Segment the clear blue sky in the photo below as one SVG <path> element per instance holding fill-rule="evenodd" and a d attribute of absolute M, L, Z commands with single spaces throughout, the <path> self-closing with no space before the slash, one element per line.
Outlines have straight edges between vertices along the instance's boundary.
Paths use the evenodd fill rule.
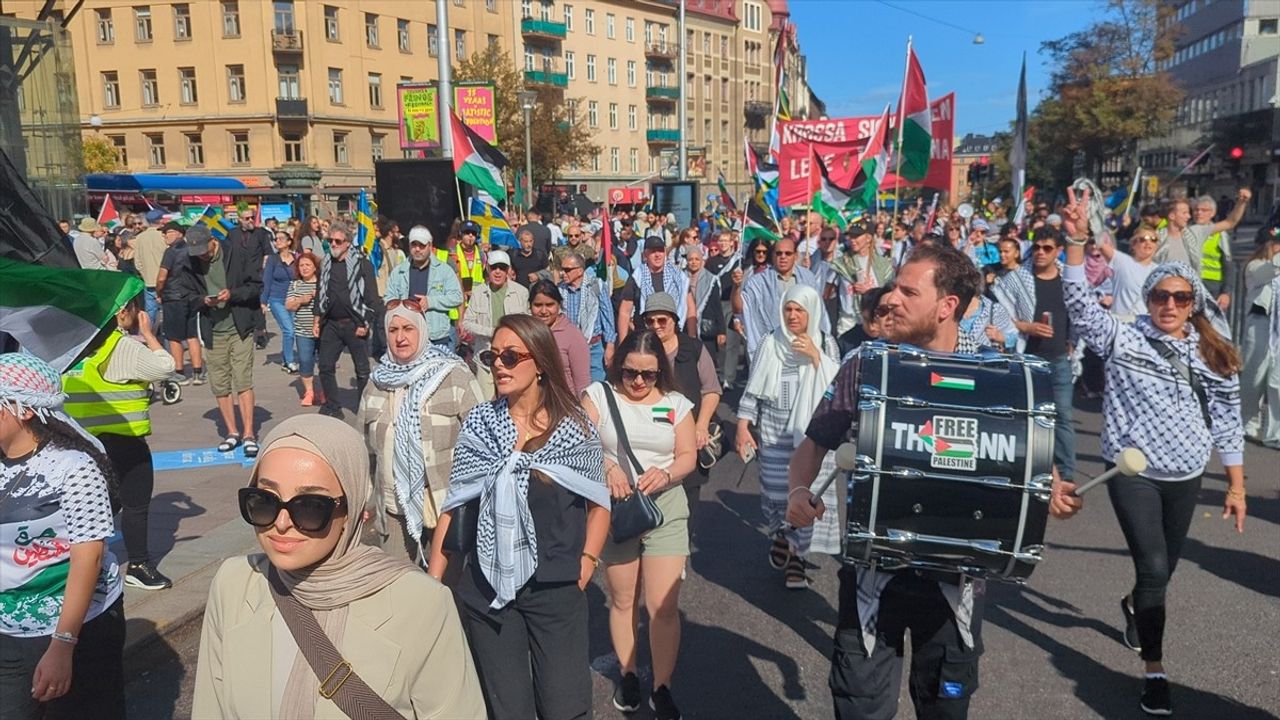
<path fill-rule="evenodd" d="M 1027 56 L 1028 110 L 1033 109 L 1046 86 L 1049 72 L 1039 53 L 1040 43 L 1082 29 L 1102 15 L 1103 4 L 1089 0 L 887 0 L 889 5 L 871 0 L 790 0 L 792 19 L 798 26 L 801 49 L 808 59 L 809 84 L 827 106 L 829 117 L 878 115 L 886 103 L 896 106 L 902 83 L 907 36 L 913 36 L 915 48 L 924 70 L 931 99 L 952 91 L 956 93 L 956 139 L 971 133 L 986 134 L 1007 129 L 1014 117 L 1019 67 L 1024 50 Z M 986 44 L 974 45 L 971 33 L 921 18 L 912 12 L 983 34 Z"/>

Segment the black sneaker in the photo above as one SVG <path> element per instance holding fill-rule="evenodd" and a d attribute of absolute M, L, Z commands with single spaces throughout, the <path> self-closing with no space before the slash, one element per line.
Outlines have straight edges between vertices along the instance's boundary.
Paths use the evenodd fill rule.
<path fill-rule="evenodd" d="M 675 704 L 668 687 L 663 685 L 653 692 L 649 702 L 650 706 L 653 711 L 656 720 L 680 720 L 681 716 L 679 710 Z"/>
<path fill-rule="evenodd" d="M 641 693 L 638 679 L 635 673 L 629 672 L 624 675 L 613 696 L 612 702 L 615 708 L 624 713 L 632 713 L 639 709 L 641 702 Z"/>
<path fill-rule="evenodd" d="M 172 588 L 172 581 L 161 573 L 150 563 L 140 563 L 138 564 L 130 564 L 124 579 L 125 584 L 144 590 L 160 590 Z"/>
<path fill-rule="evenodd" d="M 1141 644 L 1136 625 L 1135 615 L 1130 606 L 1130 598 L 1127 596 L 1122 598 L 1120 602 L 1123 616 L 1125 620 L 1125 628 L 1123 634 L 1123 640 L 1126 646 L 1135 651 L 1141 651 Z"/>
<path fill-rule="evenodd" d="M 1142 710 L 1150 715 L 1167 716 L 1172 715 L 1170 687 L 1167 679 L 1163 677 L 1147 677 L 1144 682 L 1144 687 L 1140 703 Z"/>

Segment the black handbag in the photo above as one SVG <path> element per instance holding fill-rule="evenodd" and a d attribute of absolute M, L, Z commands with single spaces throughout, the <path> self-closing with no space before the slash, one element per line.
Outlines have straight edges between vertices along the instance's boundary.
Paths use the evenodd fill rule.
<path fill-rule="evenodd" d="M 610 532 L 614 543 L 625 542 L 652 530 L 662 524 L 664 520 L 663 513 L 657 506 L 652 497 L 638 490 L 634 476 L 642 473 L 643 469 L 631 449 L 612 388 L 606 383 L 602 383 L 610 415 L 615 428 L 621 448 L 625 453 L 634 472 L 626 473 L 633 492 L 623 500 L 613 502 L 611 507 Z"/>
<path fill-rule="evenodd" d="M 442 552 L 447 555 L 453 555 L 462 556 L 467 554 L 474 546 L 478 530 L 478 520 L 480 499 L 478 497 L 451 510 L 451 519 L 450 524 L 442 540 Z"/>

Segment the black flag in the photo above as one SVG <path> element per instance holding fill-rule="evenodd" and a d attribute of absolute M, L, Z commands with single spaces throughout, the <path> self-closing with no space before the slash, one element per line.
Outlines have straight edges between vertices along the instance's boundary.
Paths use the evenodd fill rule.
<path fill-rule="evenodd" d="M 50 217 L 39 200 L 19 174 L 4 152 L 0 149 L 0 256 L 28 263 L 57 267 L 80 268 L 74 253 L 54 219 Z"/>

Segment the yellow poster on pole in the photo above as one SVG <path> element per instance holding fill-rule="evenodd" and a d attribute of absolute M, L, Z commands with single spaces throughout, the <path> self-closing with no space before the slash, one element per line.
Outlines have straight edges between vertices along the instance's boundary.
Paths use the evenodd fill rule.
<path fill-rule="evenodd" d="M 438 90 L 434 84 L 424 83 L 401 83 L 396 85 L 399 119 L 400 145 L 402 150 L 407 150 L 435 148 L 440 147 L 440 129 L 438 109 Z"/>

